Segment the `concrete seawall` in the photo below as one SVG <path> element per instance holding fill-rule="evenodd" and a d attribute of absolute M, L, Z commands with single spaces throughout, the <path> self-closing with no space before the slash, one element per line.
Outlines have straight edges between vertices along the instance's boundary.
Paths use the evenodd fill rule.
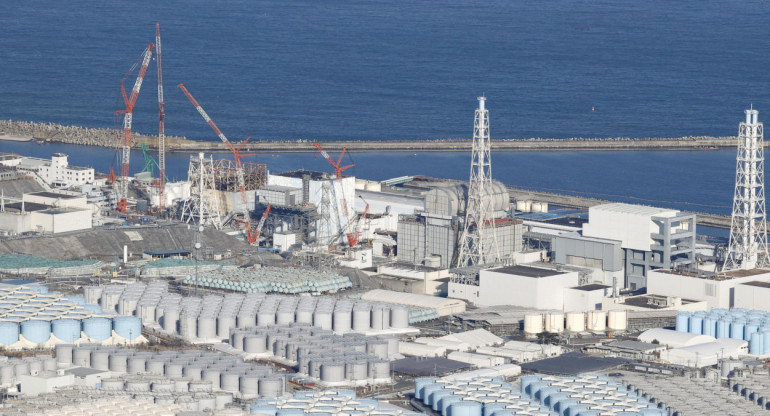
<path fill-rule="evenodd" d="M 736 137 L 717 137 L 699 136 L 697 137 L 665 138 L 592 138 L 546 139 L 539 138 L 523 139 L 493 139 L 492 146 L 495 151 L 633 151 L 656 150 L 712 150 L 728 147 L 735 147 L 737 143 Z M 93 146 L 116 147 L 120 140 L 120 130 L 57 125 L 58 124 L 0 120 L 0 130 L 9 135 L 32 138 L 54 142 Z M 470 151 L 471 139 L 400 140 L 376 140 L 372 141 L 354 140 L 323 142 L 325 150 L 338 152 L 344 147 L 351 152 L 441 152 Z M 316 153 L 312 140 L 263 141 L 249 142 L 244 148 L 244 152 L 279 153 Z M 229 152 L 223 143 L 216 141 L 189 140 L 183 137 L 167 136 L 167 152 Z M 139 148 L 142 143 L 153 150 L 157 145 L 157 136 L 134 133 L 132 147 Z"/>

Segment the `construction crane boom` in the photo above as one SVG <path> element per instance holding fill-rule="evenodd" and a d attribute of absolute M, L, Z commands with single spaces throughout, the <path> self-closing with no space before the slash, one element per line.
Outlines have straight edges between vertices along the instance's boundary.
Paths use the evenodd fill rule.
<path fill-rule="evenodd" d="M 353 227 L 353 231 L 347 234 L 348 243 L 350 247 L 354 247 L 358 242 L 360 238 L 360 226 L 361 222 L 365 220 L 369 210 L 369 204 L 367 203 L 363 212 Z"/>
<path fill-rule="evenodd" d="M 253 244 L 257 241 L 258 233 L 252 232 L 249 210 L 247 206 L 248 200 L 245 189 L 245 183 L 244 170 L 241 161 L 241 157 L 246 155 L 241 155 L 240 151 L 250 138 L 248 138 L 236 149 L 208 115 L 202 107 L 193 96 L 185 87 L 181 82 L 179 87 L 216 134 L 227 146 L 233 154 L 236 162 L 236 173 L 239 190 L 241 194 L 242 206 L 242 213 L 244 217 L 248 243 Z"/>
<path fill-rule="evenodd" d="M 116 111 L 115 113 L 124 114 L 123 130 L 121 172 L 118 190 L 118 195 L 119 199 L 118 206 L 119 211 L 125 213 L 128 194 L 128 179 L 130 175 L 129 165 L 130 161 L 131 133 L 133 109 L 143 82 L 150 60 L 154 48 L 154 44 L 150 43 L 143 53 L 142 63 L 131 93 L 129 97 L 123 84 L 129 74 L 126 74 L 120 84 L 122 94 L 126 108 L 123 110 Z"/>
<path fill-rule="evenodd" d="M 346 151 L 346 148 L 343 149 L 338 160 L 335 162 L 319 143 L 315 142 L 313 144 L 319 151 L 324 158 L 334 167 L 335 171 L 335 177 L 338 182 L 342 179 L 342 172 L 349 168 L 350 168 L 356 165 L 352 164 L 345 166 L 340 166 L 343 157 Z M 347 220 L 349 218 L 348 209 L 343 188 L 343 194 L 340 200 L 341 205 L 343 214 Z M 339 185 L 342 185 L 341 181 Z"/>
<path fill-rule="evenodd" d="M 159 210 L 162 211 L 165 209 L 165 185 L 166 181 L 165 174 L 165 104 L 163 90 L 161 55 L 161 40 L 159 27 L 159 23 L 156 23 L 156 37 L 155 41 L 156 49 L 155 48 L 157 67 L 157 82 L 158 94 L 159 116 L 158 139 L 158 165 L 159 171 L 158 178 Z"/>
<path fill-rule="evenodd" d="M 254 232 L 254 237 L 255 241 L 257 240 L 260 235 L 266 221 L 266 219 L 271 209 L 271 205 L 269 203 L 268 205 L 265 211 L 264 211 L 260 220 L 257 227 Z"/>

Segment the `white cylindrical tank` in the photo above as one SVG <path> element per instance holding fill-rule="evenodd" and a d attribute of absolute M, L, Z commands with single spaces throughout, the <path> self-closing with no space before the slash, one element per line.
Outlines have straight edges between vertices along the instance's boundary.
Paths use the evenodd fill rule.
<path fill-rule="evenodd" d="M 180 318 L 179 313 L 180 312 L 178 308 L 168 308 L 163 310 L 162 323 L 162 328 L 166 331 L 173 334 L 177 332 L 177 326 Z"/>
<path fill-rule="evenodd" d="M 603 332 L 606 330 L 607 312 L 594 310 L 587 313 L 587 327 L 589 331 L 598 332 Z"/>
<path fill-rule="evenodd" d="M 263 334 L 252 334 L 244 337 L 243 342 L 243 351 L 247 353 L 262 353 L 266 352 L 266 336 Z"/>
<path fill-rule="evenodd" d="M 320 311 L 316 310 L 313 314 L 313 325 L 322 329 L 328 330 L 332 330 L 332 313 L 328 311 Z"/>
<path fill-rule="evenodd" d="M 110 352 L 106 350 L 95 350 L 91 352 L 91 368 L 98 370 L 109 371 L 109 360 Z"/>
<path fill-rule="evenodd" d="M 626 331 L 628 323 L 627 322 L 627 317 L 628 315 L 626 310 L 612 310 L 608 312 L 608 326 L 609 330 L 616 331 Z"/>
<path fill-rule="evenodd" d="M 273 398 L 281 396 L 284 394 L 285 385 L 285 381 L 283 377 L 279 376 L 269 376 L 260 379 L 258 383 L 259 387 L 259 393 L 261 397 L 266 398 Z"/>
<path fill-rule="evenodd" d="M 350 331 L 352 326 L 351 321 L 352 310 L 345 308 L 347 309 L 339 309 L 334 311 L 333 316 L 333 329 L 335 333 L 342 334 L 346 333 Z"/>
<path fill-rule="evenodd" d="M 370 309 L 368 305 L 361 306 L 360 307 L 358 303 L 353 309 L 352 323 L 352 327 L 353 331 L 360 332 L 364 332 L 370 330 Z"/>
<path fill-rule="evenodd" d="M 235 393 L 239 391 L 239 381 L 241 374 L 234 372 L 227 372 L 220 375 L 220 388 L 226 391 Z"/>
<path fill-rule="evenodd" d="M 259 392 L 258 387 L 259 377 L 254 375 L 240 375 L 240 391 L 241 395 L 249 397 L 256 397 Z"/>
<path fill-rule="evenodd" d="M 568 312 L 566 316 L 566 330 L 570 332 L 584 332 L 586 329 L 586 321 L 585 314 L 581 312 Z"/>
<path fill-rule="evenodd" d="M 73 364 L 73 345 L 69 344 L 59 344 L 55 346 L 55 350 L 56 362 L 62 364 Z"/>
<path fill-rule="evenodd" d="M 390 326 L 393 328 L 399 328 L 397 329 L 407 328 L 409 325 L 409 311 L 406 307 L 400 306 L 393 306 L 391 309 Z"/>
<path fill-rule="evenodd" d="M 564 331 L 564 313 L 558 312 L 551 312 L 546 314 L 545 325 L 545 331 L 553 333 L 560 333 Z"/>
<path fill-rule="evenodd" d="M 222 339 L 229 338 L 231 328 L 235 328 L 236 324 L 236 320 L 235 316 L 219 316 L 217 319 L 217 337 Z"/>
<path fill-rule="evenodd" d="M 331 362 L 327 362 L 321 366 L 321 380 L 325 382 L 340 382 L 345 380 L 345 366 L 343 363 Z"/>
<path fill-rule="evenodd" d="M 208 317 L 199 316 L 197 322 L 197 334 L 198 338 L 205 339 L 213 339 L 217 337 L 216 325 L 216 321 L 214 318 Z"/>
<path fill-rule="evenodd" d="M 544 322 L 543 315 L 538 313 L 534 313 L 530 314 L 525 314 L 524 319 L 524 330 L 525 334 L 532 335 L 538 334 L 543 332 L 544 328 Z"/>

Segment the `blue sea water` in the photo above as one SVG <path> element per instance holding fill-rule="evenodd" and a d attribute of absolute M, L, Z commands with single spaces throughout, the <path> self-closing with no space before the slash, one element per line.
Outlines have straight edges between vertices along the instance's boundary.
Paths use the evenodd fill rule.
<path fill-rule="evenodd" d="M 689 2 L 615 0 L 527 2 L 492 0 L 484 2 L 465 0 L 395 2 L 391 1 L 212 0 L 105 2 L 34 0 L 4 4 L 0 19 L 0 118 L 100 127 L 116 127 L 114 112 L 122 107 L 118 83 L 154 36 L 155 21 L 161 23 L 168 134 L 204 140 L 218 140 L 176 86 L 182 81 L 231 140 L 253 139 L 416 139 L 470 137 L 477 95 L 487 95 L 493 139 L 539 137 L 668 137 L 692 135 L 735 135 L 744 108 L 753 104 L 762 115 L 770 113 L 770 39 L 767 35 L 770 3 L 763 0 L 708 0 Z M 494 154 L 494 176 L 506 183 L 532 187 L 607 194 L 608 198 L 679 207 L 689 205 L 713 212 L 729 212 L 735 158 L 732 151 L 711 152 L 558 152 Z M 468 154 L 354 154 L 356 176 L 380 178 L 410 173 L 459 178 L 468 176 Z M 158 129 L 154 62 L 148 73 L 135 110 L 134 130 L 151 134 Z M 310 155 L 262 155 L 272 171 L 302 167 L 326 169 L 325 162 Z M 69 149 L 74 162 L 106 170 L 115 154 L 108 149 Z M 60 147 L 0 143 L 0 151 L 45 152 Z M 187 155 L 169 158 L 170 176 L 184 177 Z"/>

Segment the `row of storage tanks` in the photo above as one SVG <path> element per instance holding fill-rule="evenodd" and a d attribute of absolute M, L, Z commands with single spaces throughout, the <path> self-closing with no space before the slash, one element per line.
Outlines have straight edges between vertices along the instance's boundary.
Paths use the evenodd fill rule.
<path fill-rule="evenodd" d="M 742 369 L 730 375 L 728 379 L 728 387 L 731 392 L 760 407 L 764 410 L 770 410 L 770 371 L 764 367 L 756 366 L 755 367 Z"/>
<path fill-rule="evenodd" d="M 255 327 L 247 329 L 232 329 L 229 344 L 237 350 L 250 354 L 266 354 L 277 358 L 282 362 L 293 365 L 298 373 L 325 383 L 354 384 L 364 384 L 390 381 L 390 366 L 389 357 L 398 353 L 398 339 L 370 337 L 359 334 L 351 333 L 340 336 L 331 331 L 303 324 L 275 325 L 269 328 Z"/>
<path fill-rule="evenodd" d="M 283 395 L 285 391 L 285 377 L 274 373 L 267 367 L 245 362 L 240 357 L 198 350 L 169 351 L 152 352 L 106 346 L 95 344 L 78 346 L 65 344 L 55 346 L 56 362 L 64 366 L 72 365 L 117 373 L 136 374 L 162 376 L 174 382 L 174 391 L 181 391 L 183 384 L 190 393 L 203 392 L 227 391 L 244 398 L 267 397 L 275 397 Z M 125 384 L 123 388 L 133 391 L 151 391 L 153 383 L 143 379 L 131 385 Z M 108 383 L 102 382 L 102 389 L 114 388 L 118 390 L 118 381 Z M 169 382 L 163 381 L 167 387 Z"/>
<path fill-rule="evenodd" d="M 352 287 L 349 277 L 329 272 L 303 268 L 291 268 L 263 267 L 258 269 L 248 268 L 225 269 L 212 273 L 199 273 L 198 277 L 187 275 L 184 279 L 184 284 L 195 285 L 205 287 L 251 293 L 257 292 L 290 294 L 309 293 L 317 295 L 330 292 L 334 292 Z"/>
<path fill-rule="evenodd" d="M 142 322 L 140 318 L 132 316 L 117 316 L 113 318 L 103 317 L 91 317 L 83 319 L 65 318 L 51 320 L 37 319 L 23 321 L 19 323 L 11 321 L 0 321 L 0 345 L 9 346 L 17 343 L 21 338 L 33 344 L 40 345 L 50 342 L 48 341 L 70 343 L 87 340 L 94 342 L 105 341 L 113 337 L 113 332 L 119 337 L 130 342 L 138 340 L 142 335 Z"/>
<path fill-rule="evenodd" d="M 203 297 L 185 296 L 168 292 L 166 282 L 153 282 L 149 284 L 90 286 L 85 288 L 87 302 L 100 302 L 104 310 L 113 310 L 124 315 L 136 315 L 146 322 L 155 322 L 166 332 L 179 335 L 187 339 L 227 339 L 232 328 L 262 327 L 293 323 L 309 324 L 341 334 L 349 332 L 373 332 L 409 328 L 409 309 L 401 305 L 390 305 L 329 297 L 292 296 L 260 293 L 215 295 L 208 295 Z"/>
<path fill-rule="evenodd" d="M 336 415 L 345 414 L 365 416 L 417 416 L 421 413 L 411 413 L 404 409 L 385 405 L 376 400 L 361 398 L 357 398 L 355 391 L 346 389 L 330 389 L 317 391 L 297 391 L 291 396 L 279 398 L 259 400 L 250 407 L 251 414 L 265 416 L 287 416 L 311 414 L 316 415 Z"/>
<path fill-rule="evenodd" d="M 425 405 L 444 416 L 498 416 L 521 415 L 597 416 L 602 415 L 643 416 L 666 416 L 668 412 L 629 391 L 623 386 L 602 375 L 585 375 L 574 378 L 537 375 L 521 377 L 519 388 L 499 377 L 482 377 L 458 380 L 432 378 L 419 378 L 415 380 L 415 398 L 422 401 Z"/>
<path fill-rule="evenodd" d="M 565 331 L 570 332 L 597 332 L 599 333 L 608 331 L 617 332 L 623 332 L 627 330 L 628 326 L 628 312 L 625 310 L 615 310 L 605 311 L 596 310 L 585 312 L 567 312 L 529 313 L 524 316 L 524 333 L 530 335 L 534 335 L 543 332 L 560 333 Z"/>
<path fill-rule="evenodd" d="M 36 375 L 42 372 L 56 372 L 58 368 L 56 359 L 49 355 L 38 355 L 40 356 L 27 357 L 19 359 L 11 358 L 4 362 L 0 363 L 0 384 L 5 386 L 16 383 L 21 376 Z"/>
<path fill-rule="evenodd" d="M 751 394 L 745 399 L 721 385 L 708 378 L 694 378 L 676 377 L 634 373 L 628 373 L 623 375 L 623 382 L 629 390 L 657 405 L 662 409 L 667 409 L 669 416 L 686 416 L 696 414 L 715 414 L 737 416 L 747 416 L 756 414 L 757 410 L 756 404 L 746 400 L 751 400 Z"/>
<path fill-rule="evenodd" d="M 535 213 L 548 212 L 548 202 L 540 202 L 529 200 L 517 200 L 515 204 L 515 209 L 520 212 L 528 213 L 531 212 Z"/>
<path fill-rule="evenodd" d="M 720 308 L 715 308 L 707 311 L 687 312 L 679 312 L 676 317 L 676 331 L 711 336 L 715 338 L 729 338 L 748 341 L 750 354 L 759 355 L 770 353 L 770 313 L 764 311 L 739 308 L 726 309 Z"/>

